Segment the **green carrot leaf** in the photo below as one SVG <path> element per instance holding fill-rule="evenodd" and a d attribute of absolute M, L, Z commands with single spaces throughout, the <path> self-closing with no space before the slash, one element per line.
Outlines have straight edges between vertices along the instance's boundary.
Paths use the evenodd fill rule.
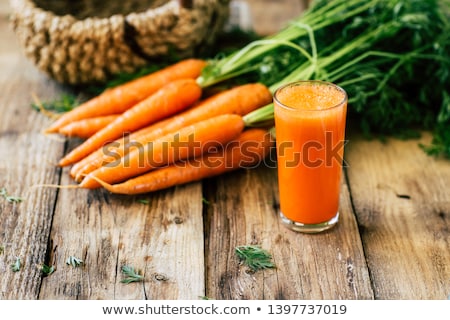
<path fill-rule="evenodd" d="M 124 283 L 128 284 L 134 282 L 138 282 L 143 281 L 144 277 L 136 271 L 135 270 L 133 267 L 127 265 L 123 265 L 121 269 L 122 272 L 126 277 L 120 281 L 123 283 Z"/>
<path fill-rule="evenodd" d="M 54 100 L 41 102 L 42 101 L 36 101 L 31 104 L 32 108 L 40 112 L 48 112 L 55 113 L 59 114 L 67 112 L 71 110 L 80 104 L 80 100 L 75 95 L 66 93 L 62 95 L 58 98 Z"/>
<path fill-rule="evenodd" d="M 56 269 L 54 266 L 49 266 L 45 264 L 43 264 L 39 266 L 40 271 L 46 276 L 48 276 L 52 274 Z"/>
<path fill-rule="evenodd" d="M 7 202 L 12 203 L 19 203 L 23 201 L 24 199 L 21 197 L 15 196 L 11 196 L 7 194 L 6 188 L 1 188 L 0 191 L 0 196 L 2 196 Z"/>
<path fill-rule="evenodd" d="M 244 246 L 239 246 L 235 248 L 235 252 L 239 259 L 253 271 L 270 268 L 275 268 L 275 264 L 272 261 L 272 257 L 270 253 L 259 246 L 251 245 L 242 245 Z"/>
<path fill-rule="evenodd" d="M 71 266 L 75 268 L 80 266 L 84 263 L 83 260 L 80 259 L 73 256 L 69 256 L 66 261 L 66 264 Z"/>
<path fill-rule="evenodd" d="M 19 257 L 18 256 L 13 264 L 11 264 L 11 270 L 14 272 L 18 272 L 20 270 L 21 266 L 21 261 Z"/>

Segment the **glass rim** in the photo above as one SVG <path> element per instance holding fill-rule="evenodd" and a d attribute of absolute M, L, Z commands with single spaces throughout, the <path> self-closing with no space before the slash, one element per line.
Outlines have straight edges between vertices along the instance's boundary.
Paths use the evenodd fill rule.
<path fill-rule="evenodd" d="M 347 103 L 348 99 L 347 92 L 341 87 L 331 82 L 320 80 L 299 80 L 297 81 L 289 82 L 277 88 L 274 93 L 273 98 L 276 102 L 276 104 L 286 109 L 295 111 L 310 112 L 321 112 L 337 108 Z M 332 87 L 336 89 L 344 94 L 343 99 L 338 103 L 329 107 L 322 109 L 306 109 L 291 107 L 280 101 L 277 97 L 278 92 L 288 87 L 299 84 L 306 84 L 308 83 L 317 84 Z"/>

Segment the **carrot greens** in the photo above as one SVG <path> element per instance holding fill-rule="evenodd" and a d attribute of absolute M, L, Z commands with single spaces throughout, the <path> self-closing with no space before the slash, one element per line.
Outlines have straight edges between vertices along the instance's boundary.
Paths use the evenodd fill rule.
<path fill-rule="evenodd" d="M 128 284 L 134 282 L 139 282 L 144 280 L 144 276 L 138 273 L 133 267 L 127 265 L 123 265 L 121 269 L 122 272 L 126 277 L 120 281 L 123 283 L 124 283 Z"/>
<path fill-rule="evenodd" d="M 198 79 L 202 87 L 233 79 L 259 81 L 270 87 L 272 93 L 280 86 L 292 81 L 313 79 L 333 82 L 344 88 L 349 96 L 349 124 L 356 123 L 367 134 L 376 133 L 391 135 L 408 135 L 413 129 L 433 131 L 434 138 L 431 146 L 422 146 L 426 153 L 450 157 L 450 100 L 449 95 L 450 71 L 450 0 L 315 0 L 306 11 L 277 34 L 252 42 L 232 54 L 210 61 Z M 246 122 L 256 126 L 273 121 L 273 106 L 269 104 L 245 116 Z"/>
<path fill-rule="evenodd" d="M 36 101 L 32 104 L 32 108 L 37 111 L 44 112 L 49 112 L 58 114 L 65 113 L 72 110 L 74 108 L 80 103 L 80 100 L 73 94 L 66 93 L 66 94 L 61 95 L 61 97 L 52 101 L 43 101 L 45 102 Z"/>
<path fill-rule="evenodd" d="M 43 265 L 39 265 L 38 268 L 42 273 L 44 276 L 48 276 L 52 274 L 56 269 L 55 266 L 49 266 L 45 264 L 41 264 Z"/>
<path fill-rule="evenodd" d="M 18 257 L 16 257 L 15 263 L 11 264 L 11 269 L 13 272 L 17 272 L 20 271 L 21 267 L 21 259 Z"/>
<path fill-rule="evenodd" d="M 235 248 L 235 252 L 239 259 L 244 263 L 253 271 L 270 268 L 275 268 L 275 264 L 272 261 L 272 257 L 270 253 L 264 249 L 259 246 L 253 245 L 243 245 Z"/>
<path fill-rule="evenodd" d="M 22 197 L 16 196 L 12 196 L 7 193 L 6 188 L 1 188 L 0 191 L 0 196 L 4 198 L 7 202 L 14 203 L 19 203 L 23 201 L 24 200 Z"/>
<path fill-rule="evenodd" d="M 83 260 L 80 259 L 73 256 L 69 256 L 66 261 L 66 264 L 71 266 L 75 268 L 81 266 L 83 264 Z"/>

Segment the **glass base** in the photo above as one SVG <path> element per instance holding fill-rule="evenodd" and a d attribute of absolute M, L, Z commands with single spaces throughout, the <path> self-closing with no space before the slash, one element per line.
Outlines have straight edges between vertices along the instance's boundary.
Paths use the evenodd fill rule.
<path fill-rule="evenodd" d="M 331 219 L 325 222 L 320 223 L 316 224 L 305 224 L 298 222 L 293 221 L 284 216 L 282 212 L 280 210 L 280 217 L 283 225 L 288 228 L 294 231 L 305 233 L 318 233 L 329 229 L 336 225 L 338 221 L 339 217 L 339 212 Z"/>

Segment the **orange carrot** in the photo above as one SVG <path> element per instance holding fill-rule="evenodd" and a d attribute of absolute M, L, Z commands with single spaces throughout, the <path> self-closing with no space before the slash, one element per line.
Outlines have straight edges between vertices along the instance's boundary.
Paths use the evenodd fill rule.
<path fill-rule="evenodd" d="M 162 69 L 108 90 L 68 112 L 63 115 L 48 128 L 46 129 L 45 133 L 55 133 L 63 126 L 74 121 L 100 116 L 122 113 L 128 109 L 149 96 L 171 81 L 186 78 L 196 79 L 200 74 L 207 61 L 196 59 L 186 59 Z"/>
<path fill-rule="evenodd" d="M 63 135 L 69 137 L 76 137 L 86 139 L 90 137 L 94 134 L 99 131 L 118 118 L 119 115 L 110 115 L 108 116 L 102 116 L 80 120 L 72 122 L 60 128 L 58 132 Z"/>
<path fill-rule="evenodd" d="M 138 194 L 152 192 L 187 183 L 197 181 L 215 176 L 242 168 L 249 168 L 254 167 L 261 163 L 266 157 L 275 143 L 266 129 L 248 129 L 241 134 L 237 139 L 232 141 L 222 148 L 215 152 L 208 153 L 198 158 L 191 158 L 186 161 L 181 161 L 163 168 L 154 170 L 137 177 L 128 180 L 122 183 L 112 185 L 95 178 L 104 188 L 113 193 L 122 194 Z"/>
<path fill-rule="evenodd" d="M 178 112 L 190 106 L 201 97 L 202 92 L 201 88 L 194 79 L 183 79 L 176 80 L 168 84 L 146 99 L 140 102 L 130 109 L 121 114 L 117 119 L 85 141 L 73 150 L 59 162 L 59 166 L 66 166 L 74 163 L 80 160 L 96 150 L 106 143 L 108 143 L 127 133 L 134 131 Z"/>
<path fill-rule="evenodd" d="M 101 186 L 94 178 L 97 178 L 110 184 L 124 181 L 142 174 L 156 168 L 166 166 L 177 161 L 200 155 L 214 148 L 221 146 L 238 137 L 244 128 L 244 122 L 241 116 L 237 115 L 228 114 L 217 116 L 194 124 L 183 128 L 176 132 L 167 135 L 133 150 L 118 161 L 112 162 L 95 170 L 87 175 L 78 186 L 85 188 L 97 188 Z"/>
<path fill-rule="evenodd" d="M 134 145 L 141 145 L 153 140 L 165 134 L 178 130 L 184 126 L 222 114 L 232 114 L 245 115 L 252 111 L 269 103 L 272 101 L 272 96 L 268 88 L 262 84 L 258 83 L 252 83 L 239 86 L 216 94 L 202 101 L 195 106 L 185 111 L 170 118 L 161 121 L 135 132 L 126 137 L 115 141 L 107 146 L 98 150 L 74 165 L 71 169 L 70 174 L 77 182 L 81 181 L 83 176 L 105 164 L 125 155 Z"/>

